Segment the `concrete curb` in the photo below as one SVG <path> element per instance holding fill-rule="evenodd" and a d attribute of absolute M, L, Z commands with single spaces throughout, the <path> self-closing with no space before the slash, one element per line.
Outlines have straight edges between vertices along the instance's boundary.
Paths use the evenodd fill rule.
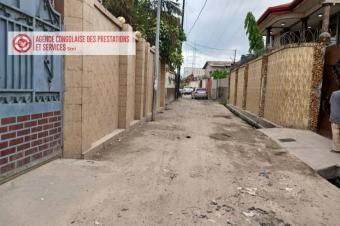
<path fill-rule="evenodd" d="M 281 126 L 277 125 L 276 124 L 265 119 L 257 116 L 251 113 L 240 109 L 232 105 L 228 104 L 224 106 L 234 114 L 239 117 L 246 122 L 252 126 L 258 129 L 269 128 L 281 128 Z"/>

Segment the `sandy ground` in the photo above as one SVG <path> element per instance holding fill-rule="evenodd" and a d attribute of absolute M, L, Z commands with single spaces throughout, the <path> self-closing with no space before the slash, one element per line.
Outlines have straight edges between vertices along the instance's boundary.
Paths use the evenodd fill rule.
<path fill-rule="evenodd" d="M 99 222 L 105 225 L 129 226 L 134 225 L 174 225 L 182 226 L 191 225 L 258 225 L 264 226 L 283 225 L 333 226 L 340 225 L 340 191 L 332 185 L 318 176 L 307 166 L 281 149 L 272 141 L 234 116 L 221 105 L 208 101 L 194 101 L 185 99 L 170 106 L 164 113 L 159 116 L 157 122 L 148 123 L 134 131 L 127 137 L 113 145 L 111 150 L 97 157 L 96 160 L 109 160 L 120 169 L 113 176 L 116 182 L 109 187 L 92 202 L 90 206 L 79 210 L 75 216 L 76 225 L 90 224 L 87 220 L 89 216 L 97 216 Z"/>
<path fill-rule="evenodd" d="M 113 143 L 109 150 L 95 156 L 94 161 L 75 162 L 72 166 L 73 174 L 67 182 L 59 171 L 36 177 L 51 180 L 51 175 L 55 175 L 53 185 L 41 185 L 29 179 L 29 174 L 18 181 L 11 182 L 0 187 L 0 193 L 6 194 L 2 198 L 6 203 L 0 212 L 0 225 L 29 225 L 94 225 L 117 226 L 179 226 L 210 225 L 223 226 L 234 225 L 245 226 L 249 225 L 266 226 L 340 226 L 340 190 L 330 184 L 297 159 L 278 147 L 278 145 L 234 116 L 223 106 L 210 101 L 197 101 L 184 99 L 169 106 L 167 110 L 160 114 L 156 122 L 146 123 L 135 129 L 124 138 Z M 30 193 L 13 202 L 13 197 L 9 195 L 13 189 L 23 194 L 19 188 L 26 185 L 26 193 Z M 16 212 L 19 208 L 26 213 L 26 218 Z M 63 167 L 65 176 L 69 168 Z M 91 174 L 84 174 L 85 170 L 90 170 Z M 30 192 L 27 188 L 37 186 Z M 39 198 L 45 192 L 44 200 Z M 12 201 L 13 208 L 7 205 Z"/>

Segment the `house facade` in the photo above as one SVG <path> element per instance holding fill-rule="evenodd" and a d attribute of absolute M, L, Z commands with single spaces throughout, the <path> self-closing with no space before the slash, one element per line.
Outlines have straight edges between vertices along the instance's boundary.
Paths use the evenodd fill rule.
<path fill-rule="evenodd" d="M 263 35 L 266 36 L 266 44 L 267 48 L 277 48 L 288 44 L 312 42 L 319 42 L 321 34 L 326 35 L 327 38 L 331 45 L 340 44 L 340 0 L 295 0 L 290 3 L 271 7 L 267 9 L 259 19 L 258 24 Z"/>
<path fill-rule="evenodd" d="M 186 78 L 190 76 L 191 76 L 196 80 L 202 79 L 205 75 L 205 70 L 201 69 L 203 68 L 189 67 L 185 67 L 184 70 L 184 78 Z"/>
<path fill-rule="evenodd" d="M 203 69 L 205 73 L 205 77 L 208 78 L 210 78 L 213 72 L 216 71 L 221 71 L 223 70 L 230 69 L 232 65 L 232 62 L 228 61 L 207 61 L 204 66 Z"/>

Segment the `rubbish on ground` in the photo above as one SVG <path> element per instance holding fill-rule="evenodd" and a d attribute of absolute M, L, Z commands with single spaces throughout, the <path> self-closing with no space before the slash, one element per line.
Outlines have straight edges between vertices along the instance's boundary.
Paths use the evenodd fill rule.
<path fill-rule="evenodd" d="M 217 213 L 215 215 L 216 217 L 221 218 L 223 216 L 221 214 Z"/>
<path fill-rule="evenodd" d="M 208 217 L 206 216 L 208 215 L 203 214 L 202 214 L 198 217 L 203 219 Z"/>
<path fill-rule="evenodd" d="M 211 200 L 210 204 L 213 205 L 217 205 L 218 204 L 216 200 Z"/>
<path fill-rule="evenodd" d="M 252 207 L 248 209 L 248 212 L 243 212 L 244 215 L 248 217 L 251 217 L 263 215 L 267 215 L 268 213 L 268 212 L 264 210 L 259 208 Z"/>
<path fill-rule="evenodd" d="M 230 225 L 234 225 L 234 223 L 232 221 L 228 220 L 227 219 L 227 224 Z"/>
<path fill-rule="evenodd" d="M 272 173 L 266 171 L 265 169 L 263 172 L 262 170 L 259 174 L 259 176 L 264 177 L 268 179 L 269 179 L 269 175 Z"/>
<path fill-rule="evenodd" d="M 39 198 L 42 200 L 40 201 L 44 201 L 44 198 L 43 197 Z"/>
<path fill-rule="evenodd" d="M 249 211 L 254 211 L 259 214 L 264 215 L 268 214 L 268 212 L 260 208 L 259 208 L 252 207 L 247 210 Z"/>
<path fill-rule="evenodd" d="M 258 214 L 254 211 L 249 211 L 251 212 L 243 212 L 243 216 L 244 215 L 247 217 L 253 217 Z"/>
<path fill-rule="evenodd" d="M 253 196 L 257 196 L 256 195 L 257 188 L 246 188 L 238 187 L 237 189 L 241 191 L 241 193 L 247 193 Z"/>
<path fill-rule="evenodd" d="M 169 212 L 169 215 L 173 215 L 174 213 L 173 212 Z"/>
<path fill-rule="evenodd" d="M 100 225 L 100 222 L 96 221 L 93 223 L 96 225 Z"/>
<path fill-rule="evenodd" d="M 216 223 L 216 221 L 212 219 L 210 219 L 207 221 L 214 223 Z"/>
<path fill-rule="evenodd" d="M 293 191 L 293 188 L 291 188 L 288 187 L 284 189 L 289 192 Z"/>

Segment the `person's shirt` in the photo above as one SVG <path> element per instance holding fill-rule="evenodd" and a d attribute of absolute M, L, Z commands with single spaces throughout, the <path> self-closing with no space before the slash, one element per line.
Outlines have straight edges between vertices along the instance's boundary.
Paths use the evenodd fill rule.
<path fill-rule="evenodd" d="M 331 108 L 330 121 L 333 123 L 340 124 L 340 91 L 334 91 L 332 95 L 330 101 Z"/>

